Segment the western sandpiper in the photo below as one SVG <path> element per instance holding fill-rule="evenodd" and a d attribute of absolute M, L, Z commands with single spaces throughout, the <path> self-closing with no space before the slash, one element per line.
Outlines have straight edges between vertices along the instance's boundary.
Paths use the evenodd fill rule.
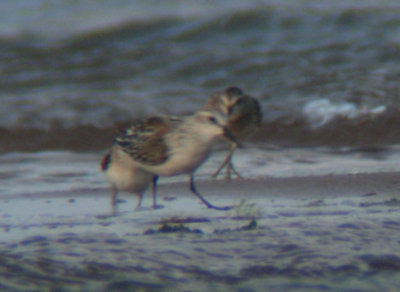
<path fill-rule="evenodd" d="M 253 97 L 246 95 L 239 87 L 229 87 L 222 93 L 216 94 L 209 98 L 205 105 L 205 109 L 212 110 L 217 110 L 228 116 L 228 129 L 237 140 L 243 140 L 258 129 L 262 120 L 262 116 L 261 107 L 258 101 Z M 232 159 L 233 154 L 237 147 L 236 143 L 232 142 L 230 148 L 229 152 L 223 162 L 212 177 L 216 178 L 223 168 L 227 165 L 227 173 L 226 178 L 231 180 L 231 169 L 238 177 L 242 177 L 235 169 L 233 166 Z"/>
<path fill-rule="evenodd" d="M 216 207 L 210 203 L 197 191 L 194 180 L 194 173 L 197 169 L 209 156 L 212 148 L 218 137 L 224 136 L 235 142 L 235 138 L 230 133 L 226 126 L 227 122 L 226 117 L 217 111 L 201 110 L 188 117 L 177 118 L 173 117 L 152 117 L 147 119 L 146 122 L 134 126 L 126 131 L 126 133 L 116 138 L 116 142 L 121 149 L 130 157 L 134 165 L 147 173 L 151 173 L 157 176 L 164 176 L 168 177 L 183 174 L 189 174 L 190 190 L 209 208 L 220 210 L 227 210 L 232 207 Z M 150 176 L 145 178 L 145 185 L 153 178 Z M 157 180 L 155 178 L 154 187 L 156 187 Z"/>

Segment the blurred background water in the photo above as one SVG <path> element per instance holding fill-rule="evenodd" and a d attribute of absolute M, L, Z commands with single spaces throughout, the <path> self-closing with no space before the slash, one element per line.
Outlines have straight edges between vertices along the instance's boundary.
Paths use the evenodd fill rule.
<path fill-rule="evenodd" d="M 399 107 L 400 45 L 400 6 L 397 1 L 278 1 L 270 0 L 248 1 L 104 1 L 100 0 L 54 1 L 45 0 L 23 1 L 5 0 L 0 3 L 0 127 L 1 151 L 32 151 L 52 149 L 64 149 L 80 151 L 108 148 L 117 127 L 153 113 L 183 114 L 192 112 L 201 106 L 210 95 L 232 85 L 240 86 L 248 93 L 260 99 L 263 106 L 264 124 L 255 140 L 283 145 L 382 145 L 398 143 L 400 138 L 396 125 L 400 119 Z"/>

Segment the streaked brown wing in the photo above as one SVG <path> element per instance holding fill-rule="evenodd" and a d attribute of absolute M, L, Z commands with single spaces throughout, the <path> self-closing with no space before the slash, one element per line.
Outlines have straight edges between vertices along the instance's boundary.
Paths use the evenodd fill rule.
<path fill-rule="evenodd" d="M 172 130 L 173 123 L 178 119 L 166 117 L 150 117 L 142 122 L 136 123 L 126 130 L 124 134 L 116 137 L 115 142 L 127 153 L 135 160 L 142 163 L 152 165 L 157 165 L 165 162 L 168 158 L 168 148 L 164 140 L 165 134 Z"/>

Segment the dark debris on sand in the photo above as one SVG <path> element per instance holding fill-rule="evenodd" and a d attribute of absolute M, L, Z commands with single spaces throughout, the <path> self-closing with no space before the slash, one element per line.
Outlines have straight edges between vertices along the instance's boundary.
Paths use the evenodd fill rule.
<path fill-rule="evenodd" d="M 187 227 L 182 224 L 172 224 L 164 223 L 161 227 L 156 230 L 152 229 L 149 229 L 144 232 L 145 235 L 157 234 L 162 233 L 189 233 L 202 234 L 203 232 L 202 230 L 198 229 L 192 229 Z"/>
<path fill-rule="evenodd" d="M 162 223 L 162 224 L 159 228 L 155 230 L 153 229 L 149 229 L 144 232 L 145 236 L 146 235 L 165 233 L 186 233 L 203 234 L 203 231 L 199 229 L 192 229 L 188 227 L 181 223 L 177 224 L 178 223 Z M 214 233 L 217 234 L 233 232 L 246 231 L 253 230 L 257 229 L 258 225 L 256 220 L 252 219 L 247 225 L 239 227 L 232 229 L 231 228 L 218 230 L 214 230 Z"/>

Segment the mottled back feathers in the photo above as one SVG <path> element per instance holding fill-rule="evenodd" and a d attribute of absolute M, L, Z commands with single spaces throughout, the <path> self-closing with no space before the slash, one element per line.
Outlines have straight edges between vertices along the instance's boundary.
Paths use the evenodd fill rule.
<path fill-rule="evenodd" d="M 126 129 L 124 133 L 115 139 L 115 143 L 117 144 L 136 161 L 150 165 L 156 165 L 161 164 L 168 159 L 168 148 L 164 140 L 165 133 L 171 131 L 174 124 L 179 121 L 179 118 L 171 117 L 150 117 L 145 120 L 137 123 Z"/>

